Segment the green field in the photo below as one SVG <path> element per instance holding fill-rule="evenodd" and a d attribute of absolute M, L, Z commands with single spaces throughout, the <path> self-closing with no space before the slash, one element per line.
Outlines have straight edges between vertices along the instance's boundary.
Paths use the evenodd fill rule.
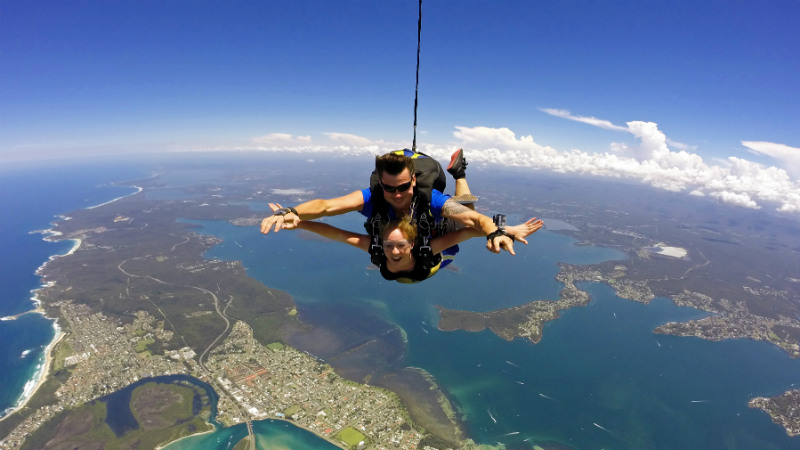
<path fill-rule="evenodd" d="M 283 350 L 285 346 L 282 343 L 278 342 L 274 342 L 272 343 L 267 345 L 267 349 L 268 348 L 273 351 L 279 351 Z"/>
<path fill-rule="evenodd" d="M 346 443 L 350 447 L 356 447 L 361 442 L 366 440 L 366 436 L 361 433 L 355 429 L 351 427 L 347 427 L 339 432 L 336 437 Z"/>
<path fill-rule="evenodd" d="M 149 345 L 155 343 L 155 340 L 151 338 L 146 338 L 148 339 L 141 339 L 137 342 L 135 346 L 135 350 L 137 353 L 141 353 L 145 351 Z"/>
<path fill-rule="evenodd" d="M 302 408 L 298 405 L 293 405 L 284 410 L 283 412 L 287 418 L 290 417 L 298 412 L 302 410 Z"/>

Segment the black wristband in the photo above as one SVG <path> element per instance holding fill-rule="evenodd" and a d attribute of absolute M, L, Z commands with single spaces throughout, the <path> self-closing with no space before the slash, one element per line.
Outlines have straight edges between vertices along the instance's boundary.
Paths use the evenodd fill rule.
<path fill-rule="evenodd" d="M 278 215 L 282 216 L 287 214 L 291 212 L 292 213 L 293 213 L 299 217 L 299 214 L 294 207 L 284 207 L 282 208 L 277 210 L 273 212 L 273 215 Z"/>
<path fill-rule="evenodd" d="M 514 236 L 507 233 L 503 227 L 498 227 L 498 229 L 491 233 L 487 235 L 487 241 L 491 241 L 493 239 L 498 236 L 506 236 L 510 237 L 513 241 L 515 240 Z"/>

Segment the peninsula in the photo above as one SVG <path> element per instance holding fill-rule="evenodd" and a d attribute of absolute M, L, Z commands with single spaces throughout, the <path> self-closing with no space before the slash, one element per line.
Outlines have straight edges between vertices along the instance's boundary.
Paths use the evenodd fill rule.
<path fill-rule="evenodd" d="M 558 279 L 564 286 L 556 299 L 523 300 L 519 306 L 484 312 L 462 311 L 440 307 L 440 330 L 480 331 L 487 328 L 504 339 L 525 338 L 535 345 L 544 337 L 546 323 L 558 318 L 565 309 L 587 306 L 592 299 L 579 286 L 580 282 L 604 283 L 614 288 L 618 297 L 646 304 L 656 297 L 666 297 L 679 306 L 691 307 L 707 313 L 706 317 L 688 321 L 665 323 L 654 329 L 654 333 L 699 337 L 706 340 L 749 339 L 767 342 L 780 348 L 793 358 L 800 358 L 800 282 L 795 269 L 800 261 L 800 250 L 795 243 L 800 227 L 795 219 L 787 218 L 766 222 L 755 213 L 733 212 L 710 203 L 704 211 L 686 209 L 678 198 L 660 195 L 658 209 L 650 206 L 648 197 L 631 195 L 621 186 L 610 186 L 601 193 L 586 188 L 589 197 L 578 203 L 553 188 L 547 191 L 552 195 L 534 207 L 523 207 L 520 215 L 540 215 L 548 228 L 548 217 L 553 217 L 558 232 L 576 238 L 576 245 L 595 245 L 617 249 L 627 255 L 627 259 L 590 265 L 559 264 Z M 800 429 L 800 398 L 795 391 L 788 391 L 782 396 L 752 399 L 750 406 L 764 410 L 792 436 Z M 510 210 L 526 203 L 518 196 L 513 196 L 515 177 L 509 176 L 491 186 L 488 193 L 502 199 L 494 208 Z M 653 210 L 670 211 L 656 222 L 649 214 L 634 213 Z M 622 203 L 618 209 L 608 209 L 608 198 Z"/>

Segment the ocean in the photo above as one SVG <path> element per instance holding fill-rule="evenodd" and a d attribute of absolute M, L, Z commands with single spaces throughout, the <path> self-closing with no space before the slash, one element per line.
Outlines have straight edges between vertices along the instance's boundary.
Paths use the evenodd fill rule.
<path fill-rule="evenodd" d="M 291 293 L 303 315 L 338 307 L 355 312 L 354 321 L 376 317 L 403 330 L 408 342 L 401 364 L 423 369 L 435 377 L 466 422 L 468 435 L 479 443 L 519 448 L 642 448 L 663 449 L 678 448 L 783 449 L 800 448 L 800 438 L 791 438 L 763 412 L 746 407 L 750 397 L 775 395 L 792 388 L 800 371 L 800 363 L 770 344 L 745 340 L 714 342 L 651 333 L 660 322 L 702 317 L 704 313 L 657 298 L 647 306 L 617 298 L 608 286 L 591 282 L 584 285 L 593 298 L 589 306 L 566 311 L 561 318 L 546 325 L 541 342 L 535 345 L 525 340 L 506 341 L 487 331 L 477 333 L 437 331 L 437 306 L 482 311 L 524 304 L 535 299 L 555 299 L 561 286 L 554 279 L 559 261 L 582 265 L 624 257 L 618 251 L 594 246 L 579 246 L 570 238 L 553 231 L 540 231 L 516 251 L 518 256 L 488 254 L 479 239 L 465 244 L 454 262 L 459 271 L 446 271 L 419 285 L 405 285 L 383 281 L 377 272 L 368 269 L 367 256 L 342 244 L 303 239 L 297 232 L 284 231 L 264 237 L 256 228 L 236 227 L 225 222 L 205 221 L 201 231 L 225 240 L 207 253 L 207 257 L 243 261 L 250 275 L 267 285 Z M 41 285 L 35 271 L 53 255 L 65 254 L 72 246 L 70 242 L 50 243 L 31 231 L 46 230 L 57 215 L 96 205 L 133 192 L 133 188 L 108 184 L 145 176 L 148 172 L 143 164 L 105 163 L 64 168 L 51 166 L 0 172 L 0 205 L 5 213 L 1 223 L 0 318 L 32 309 L 32 291 Z M 53 322 L 35 313 L 0 322 L 0 338 L 5 344 L 0 360 L 4 382 L 0 388 L 0 411 L 15 407 L 42 366 L 44 346 L 54 337 Z M 255 424 L 260 448 L 325 448 L 316 437 L 283 421 L 260 421 Z M 228 449 L 247 433 L 242 425 L 177 441 L 168 450 L 191 448 Z M 331 219 L 331 223 L 360 231 L 362 220 L 356 216 Z"/>
<path fill-rule="evenodd" d="M 100 164 L 67 165 L 43 164 L 34 168 L 5 166 L 0 173 L 0 208 L 3 212 L 0 230 L 3 238 L 0 244 L 0 317 L 13 316 L 34 309 L 33 291 L 42 285 L 36 271 L 53 256 L 66 254 L 74 245 L 72 241 L 49 242 L 42 239 L 49 235 L 44 232 L 59 215 L 100 204 L 136 191 L 128 186 L 116 186 L 109 183 L 142 177 L 147 174 L 142 166 L 134 168 L 120 163 Z M 38 314 L 26 314 L 15 320 L 0 320 L 0 342 L 4 342 L 4 350 L 0 355 L 0 368 L 4 381 L 0 387 L 0 410 L 4 415 L 18 404 L 31 390 L 44 361 L 44 349 L 55 336 L 54 322 Z"/>

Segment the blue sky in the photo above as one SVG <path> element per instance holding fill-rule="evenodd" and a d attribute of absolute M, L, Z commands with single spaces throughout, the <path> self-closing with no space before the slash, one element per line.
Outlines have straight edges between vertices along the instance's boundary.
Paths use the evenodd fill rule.
<path fill-rule="evenodd" d="M 800 211 L 800 81 L 800 1 L 535 1 L 478 1 L 424 0 L 421 62 L 418 145 L 438 157 L 462 145 L 475 162 L 524 165 L 532 168 L 638 178 L 666 189 L 714 197 L 748 207 Z M 416 0 L 210 2 L 206 1 L 0 1 L 0 161 L 139 152 L 237 149 L 377 152 L 411 145 L 418 4 Z"/>

